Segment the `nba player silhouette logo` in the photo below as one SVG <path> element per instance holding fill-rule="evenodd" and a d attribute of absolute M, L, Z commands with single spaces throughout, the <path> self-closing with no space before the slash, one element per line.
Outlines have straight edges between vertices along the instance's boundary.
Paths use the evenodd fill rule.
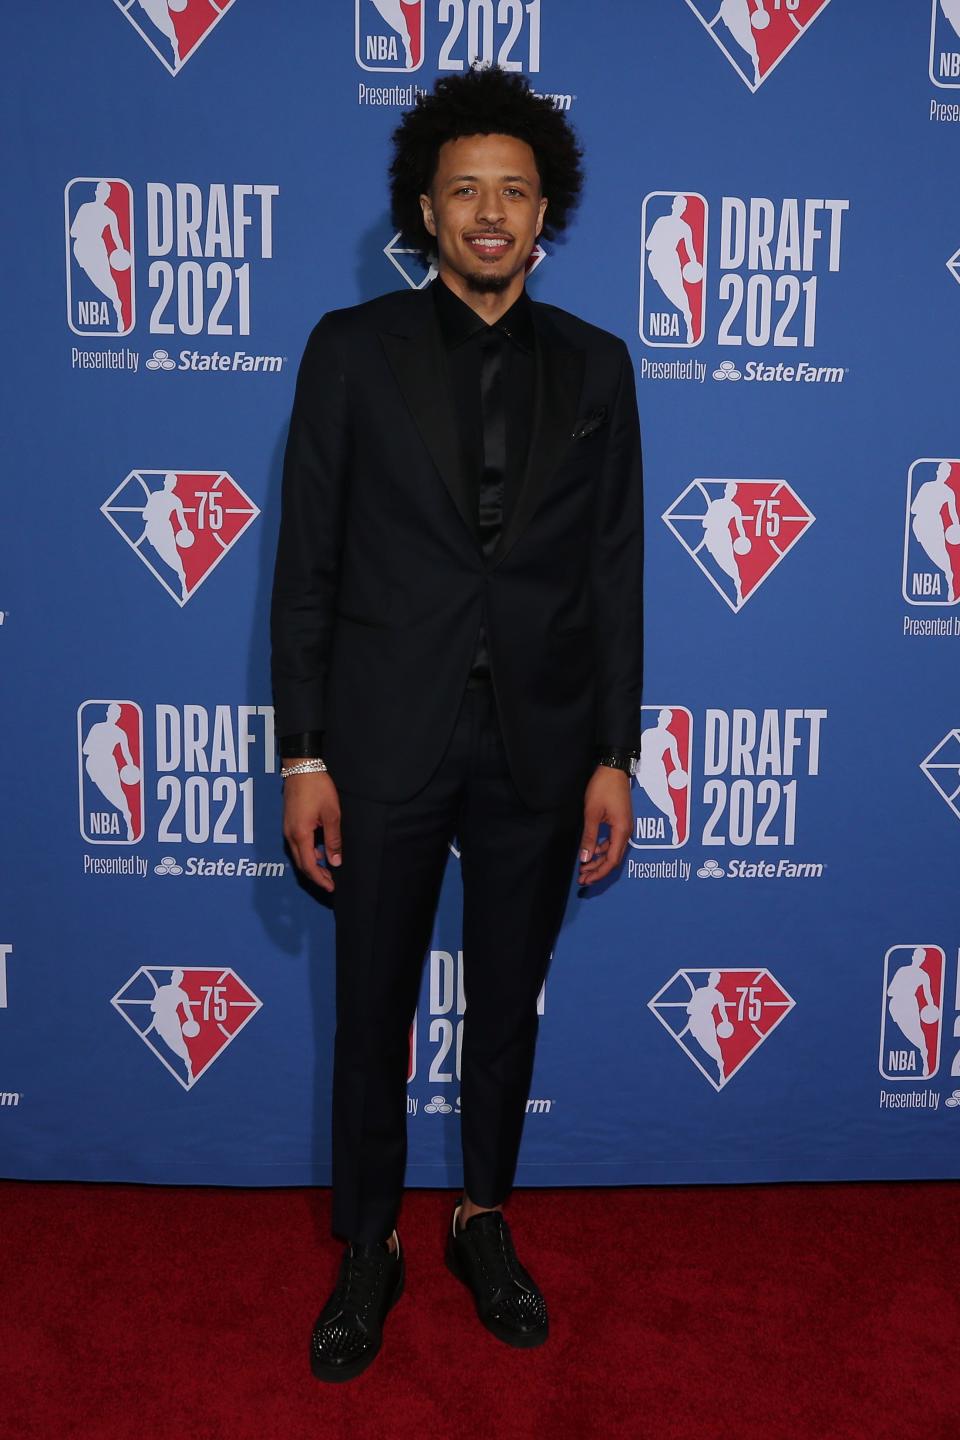
<path fill-rule="evenodd" d="M 960 601 L 960 461 L 948 459 L 919 459 L 912 464 L 908 472 L 903 563 L 903 597 L 910 605 L 949 606 Z"/>
<path fill-rule="evenodd" d="M 768 969 L 717 968 L 711 969 L 680 969 L 648 1003 L 648 1007 L 704 1077 L 719 1093 L 790 1012 L 795 1003 Z"/>
<path fill-rule="evenodd" d="M 132 189 L 127 181 L 115 178 L 79 177 L 70 180 L 64 190 L 66 254 L 67 317 L 70 329 L 80 336 L 123 336 L 130 333 L 135 324 L 135 295 L 133 213 Z"/>
<path fill-rule="evenodd" d="M 921 763 L 920 768 L 956 817 L 960 820 L 960 729 L 953 729 L 947 733 Z"/>
<path fill-rule="evenodd" d="M 932 0 L 929 73 L 931 81 L 940 88 L 960 88 L 960 0 Z"/>
<path fill-rule="evenodd" d="M 81 835 L 89 844 L 131 845 L 141 841 L 144 831 L 143 718 L 139 705 L 129 700 L 89 700 L 82 703 L 77 711 L 80 826 Z"/>
<path fill-rule="evenodd" d="M 212 1065 L 261 1007 L 261 1002 L 232 969 L 219 967 L 192 967 L 142 966 L 111 999 L 112 1004 L 174 1078 L 188 1091 Z"/>
<path fill-rule="evenodd" d="M 235 0 L 113 0 L 170 74 L 175 75 L 192 56 L 232 5 Z"/>
<path fill-rule="evenodd" d="M 131 472 L 101 507 L 101 511 L 173 599 L 183 607 L 260 512 L 234 479 L 222 471 L 213 472 L 138 470 Z"/>
<path fill-rule="evenodd" d="M 755 92 L 825 9 L 830 0 L 685 0 L 688 5 L 750 90 Z"/>
<path fill-rule="evenodd" d="M 784 480 L 696 479 L 687 487 L 661 518 L 730 608 L 738 613 L 811 525 L 815 517 Z"/>
<path fill-rule="evenodd" d="M 356 12 L 355 26 L 357 63 L 365 70 L 388 72 L 413 72 L 421 67 L 424 56 L 424 0 L 355 0 Z"/>
<path fill-rule="evenodd" d="M 936 945 L 897 945 L 888 950 L 884 964 L 879 1066 L 880 1073 L 886 1080 L 926 1080 L 937 1073 L 940 1057 L 945 965 L 945 952 Z"/>
<path fill-rule="evenodd" d="M 681 848 L 689 839 L 691 811 L 691 767 L 693 722 L 691 712 L 683 706 L 643 705 L 640 756 L 632 788 L 634 817 L 629 843 L 635 849 Z"/>
<path fill-rule="evenodd" d="M 640 336 L 647 345 L 692 348 L 702 342 L 705 327 L 708 203 L 703 196 L 694 192 L 658 191 L 646 195 L 642 209 L 641 280 L 640 287 Z"/>

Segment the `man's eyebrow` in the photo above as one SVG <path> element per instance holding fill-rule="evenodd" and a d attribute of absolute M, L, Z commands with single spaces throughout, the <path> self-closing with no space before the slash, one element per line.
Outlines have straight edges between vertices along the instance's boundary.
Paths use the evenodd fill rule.
<path fill-rule="evenodd" d="M 500 177 L 501 182 L 512 182 L 519 181 L 528 185 L 533 183 L 528 177 L 523 175 L 505 175 Z M 450 176 L 447 183 L 466 181 L 471 181 L 476 182 L 478 177 L 474 175 L 464 174 Z"/>

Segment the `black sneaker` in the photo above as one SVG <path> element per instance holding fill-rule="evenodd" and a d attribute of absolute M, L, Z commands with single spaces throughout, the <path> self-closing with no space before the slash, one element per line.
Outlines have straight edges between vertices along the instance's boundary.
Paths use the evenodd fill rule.
<path fill-rule="evenodd" d="M 403 1293 L 405 1273 L 404 1260 L 395 1231 L 396 1251 L 391 1253 L 386 1240 L 373 1245 L 348 1244 L 343 1256 L 336 1284 L 313 1329 L 311 1340 L 311 1369 L 317 1379 L 335 1382 L 355 1378 L 370 1365 L 381 1347 L 383 1323 L 387 1314 Z"/>
<path fill-rule="evenodd" d="M 462 1229 L 458 1227 L 459 1205 L 455 1209 L 447 1238 L 445 1258 L 448 1267 L 472 1292 L 480 1322 L 497 1338 L 512 1346 L 526 1348 L 542 1344 L 548 1338 L 548 1317 L 544 1298 L 530 1275 L 517 1259 L 507 1222 L 502 1212 L 494 1210 L 475 1214 Z"/>

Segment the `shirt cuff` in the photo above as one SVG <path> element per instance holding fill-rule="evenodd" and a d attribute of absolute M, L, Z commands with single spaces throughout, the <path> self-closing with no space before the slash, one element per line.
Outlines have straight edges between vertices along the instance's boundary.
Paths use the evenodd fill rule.
<path fill-rule="evenodd" d="M 321 758 L 322 751 L 324 731 L 309 731 L 286 735 L 279 738 L 278 743 L 278 750 L 282 758 Z"/>

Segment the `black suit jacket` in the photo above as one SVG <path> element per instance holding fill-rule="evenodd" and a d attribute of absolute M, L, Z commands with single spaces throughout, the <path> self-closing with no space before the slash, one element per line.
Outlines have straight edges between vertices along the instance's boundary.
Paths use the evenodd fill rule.
<path fill-rule="evenodd" d="M 277 735 L 322 729 L 324 759 L 338 788 L 391 802 L 409 798 L 429 779 L 450 737 L 472 660 L 483 606 L 492 673 L 508 762 L 522 798 L 536 810 L 563 803 L 591 772 L 598 743 L 639 750 L 641 724 L 643 511 L 641 445 L 632 365 L 624 342 L 556 307 L 535 302 L 536 376 L 532 444 L 513 512 L 489 561 L 484 559 L 463 467 L 433 299 L 428 292 L 411 289 L 326 314 L 312 331 L 301 362 L 284 462 L 281 518 L 272 595 L 272 673 Z"/>

